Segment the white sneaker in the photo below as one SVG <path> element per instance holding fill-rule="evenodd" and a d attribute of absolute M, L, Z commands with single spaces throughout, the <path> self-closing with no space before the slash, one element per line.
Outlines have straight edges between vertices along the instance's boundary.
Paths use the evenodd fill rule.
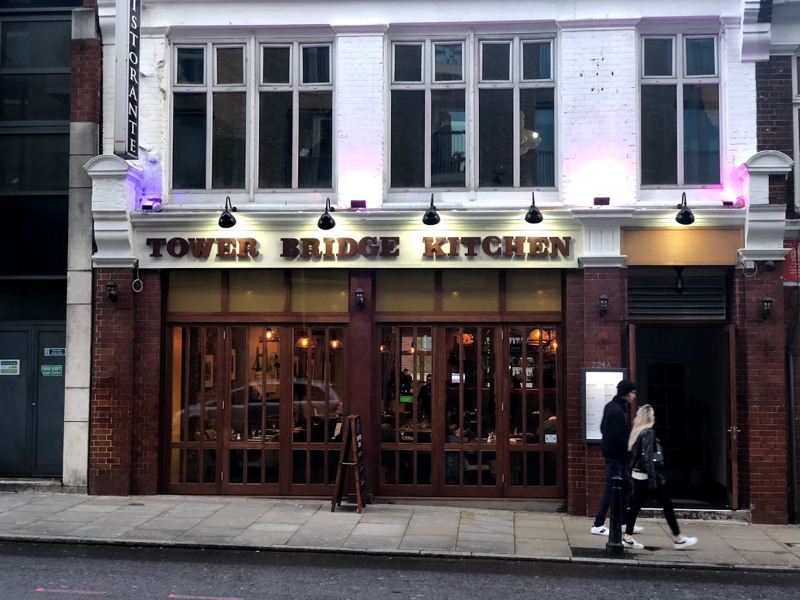
<path fill-rule="evenodd" d="M 597 535 L 601 535 L 608 536 L 609 534 L 609 530 L 607 527 L 603 526 L 592 526 L 591 529 L 591 533 Z"/>
<path fill-rule="evenodd" d="M 686 549 L 694 545 L 698 542 L 698 537 L 689 537 L 681 536 L 678 540 L 673 543 L 673 548 L 677 550 L 681 550 Z"/>
<path fill-rule="evenodd" d="M 633 529 L 633 533 L 640 533 L 644 531 L 644 529 L 643 527 L 638 525 L 634 525 Z"/>
<path fill-rule="evenodd" d="M 636 549 L 643 549 L 644 545 L 636 541 L 631 537 L 627 539 L 623 537 L 622 542 L 623 547 L 627 548 Z"/>

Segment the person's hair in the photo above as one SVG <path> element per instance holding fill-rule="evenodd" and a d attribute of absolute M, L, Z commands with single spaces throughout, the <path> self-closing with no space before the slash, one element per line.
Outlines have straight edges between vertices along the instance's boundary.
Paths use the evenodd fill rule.
<path fill-rule="evenodd" d="M 654 411 L 652 405 L 646 404 L 639 407 L 636 415 L 634 419 L 632 429 L 629 437 L 628 450 L 631 450 L 639 436 L 645 429 L 652 428 L 655 422 Z"/>

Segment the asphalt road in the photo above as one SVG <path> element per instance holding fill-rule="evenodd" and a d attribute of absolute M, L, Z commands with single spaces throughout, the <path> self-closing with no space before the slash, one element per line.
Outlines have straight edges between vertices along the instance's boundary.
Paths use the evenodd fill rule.
<path fill-rule="evenodd" d="M 199 550 L 58 544 L 0 543 L 0 600 L 43 600 L 47 598 L 151 600 L 365 599 L 496 600 L 511 598 L 538 599 L 717 599 L 735 600 L 742 599 L 795 600 L 800 597 L 800 574 L 630 567 L 540 562 L 463 559 L 403 558 L 382 556 Z"/>

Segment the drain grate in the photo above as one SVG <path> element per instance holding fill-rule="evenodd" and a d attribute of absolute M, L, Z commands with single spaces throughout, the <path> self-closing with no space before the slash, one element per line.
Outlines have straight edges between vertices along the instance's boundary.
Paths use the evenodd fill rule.
<path fill-rule="evenodd" d="M 606 552 L 604 548 L 594 548 L 572 547 L 572 554 L 574 558 L 600 558 L 625 559 L 630 558 L 630 554 L 626 551 L 621 555 L 614 555 Z"/>

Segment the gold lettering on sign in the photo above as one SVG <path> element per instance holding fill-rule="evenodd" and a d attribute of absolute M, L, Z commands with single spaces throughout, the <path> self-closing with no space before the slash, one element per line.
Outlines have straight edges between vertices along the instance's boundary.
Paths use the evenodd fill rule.
<path fill-rule="evenodd" d="M 255 258 L 259 256 L 258 243 L 256 239 L 252 238 L 183 238 L 178 237 L 169 239 L 163 238 L 146 238 L 146 245 L 151 247 L 150 257 L 157 258 L 163 258 L 162 250 L 165 250 L 168 255 L 175 258 L 180 258 L 190 254 L 193 258 L 202 259 L 208 259 L 215 244 L 217 248 L 216 257 L 223 259 L 238 259 Z"/>
<path fill-rule="evenodd" d="M 423 237 L 424 248 L 422 257 L 429 258 L 446 258 L 462 256 L 469 257 L 474 257 L 478 255 L 478 248 L 485 256 L 509 258 L 521 257 L 546 258 L 569 257 L 571 237 L 556 237 L 496 236 L 481 237 Z"/>
<path fill-rule="evenodd" d="M 387 258 L 399 256 L 400 237 L 380 237 L 368 236 L 357 240 L 349 237 L 337 238 L 323 238 L 321 245 L 318 238 L 281 238 L 282 250 L 280 256 L 284 258 L 320 259 L 339 258 L 339 259 L 356 257 L 373 258 L 378 257 Z"/>

